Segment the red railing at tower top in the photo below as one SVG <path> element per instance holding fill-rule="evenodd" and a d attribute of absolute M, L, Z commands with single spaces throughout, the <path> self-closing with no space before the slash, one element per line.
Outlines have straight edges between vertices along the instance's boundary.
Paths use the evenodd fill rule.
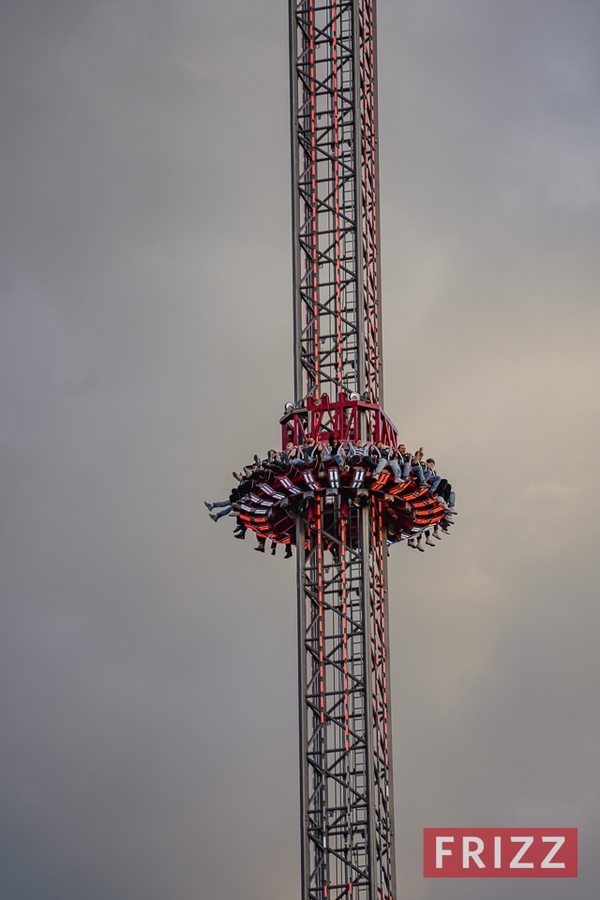
<path fill-rule="evenodd" d="M 378 404 L 361 399 L 351 398 L 340 392 L 339 398 L 331 401 L 327 394 L 322 394 L 318 401 L 309 396 L 303 406 L 295 406 L 286 411 L 280 421 L 282 428 L 282 448 L 290 441 L 296 445 L 302 445 L 310 436 L 317 441 L 326 441 L 331 435 L 341 441 L 354 441 L 360 438 L 373 442 L 381 441 L 388 446 L 396 447 L 398 439 L 397 429 L 383 410 Z M 366 434 L 361 435 L 360 428 L 361 411 L 367 423 Z"/>

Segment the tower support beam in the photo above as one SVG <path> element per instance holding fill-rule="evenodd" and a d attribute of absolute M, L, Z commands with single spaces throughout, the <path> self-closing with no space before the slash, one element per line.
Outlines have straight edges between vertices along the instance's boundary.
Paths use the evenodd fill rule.
<path fill-rule="evenodd" d="M 335 397 L 339 392 L 369 394 L 372 401 L 382 403 L 378 253 L 378 156 L 375 33 L 375 0 L 290 0 L 293 251 L 294 266 L 295 380 L 296 401 L 320 397 L 323 392 Z"/>

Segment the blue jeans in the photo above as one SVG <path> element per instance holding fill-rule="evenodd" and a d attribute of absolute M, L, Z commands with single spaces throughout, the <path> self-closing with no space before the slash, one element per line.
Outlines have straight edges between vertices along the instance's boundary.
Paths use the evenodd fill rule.
<path fill-rule="evenodd" d="M 437 487 L 442 479 L 441 480 L 441 476 L 433 476 L 429 479 L 430 483 L 430 494 L 434 494 Z"/>
<path fill-rule="evenodd" d="M 422 466 L 418 465 L 411 466 L 411 471 L 416 475 L 419 486 L 423 486 L 427 483 L 423 471 Z"/>
<path fill-rule="evenodd" d="M 403 477 L 408 477 L 402 475 L 400 467 L 398 461 L 394 459 L 389 460 L 381 458 L 379 461 L 375 470 L 374 474 L 377 475 L 381 473 L 387 464 L 389 466 L 396 480 L 399 481 Z"/>
<path fill-rule="evenodd" d="M 213 507 L 224 507 L 219 512 L 215 514 L 215 521 L 225 516 L 229 515 L 230 512 L 233 512 L 233 508 L 228 500 L 223 502 L 213 504 Z"/>

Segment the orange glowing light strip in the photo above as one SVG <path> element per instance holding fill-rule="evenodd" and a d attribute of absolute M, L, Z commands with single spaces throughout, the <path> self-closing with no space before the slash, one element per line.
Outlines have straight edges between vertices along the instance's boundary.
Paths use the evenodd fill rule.
<path fill-rule="evenodd" d="M 309 0 L 309 32 L 310 92 L 311 146 L 311 210 L 312 232 L 312 249 L 313 321 L 313 349 L 315 370 L 314 375 L 315 382 L 314 387 L 315 398 L 319 400 L 320 382 L 319 356 L 318 281 L 317 210 L 316 140 L 315 79 L 314 30 L 314 0 Z"/>
<path fill-rule="evenodd" d="M 364 76 L 361 113 L 363 160 L 363 174 L 365 194 L 365 272 L 367 296 L 367 346 L 372 366 L 370 385 L 377 402 L 380 393 L 379 347 L 377 252 L 376 239 L 377 235 L 376 148 L 374 94 L 374 55 L 372 6 L 363 0 L 361 7 L 362 31 L 364 37 L 361 62 Z M 372 310 L 369 310 L 369 297 L 372 301 Z"/>
<path fill-rule="evenodd" d="M 336 299 L 337 354 L 337 369 L 338 387 L 342 388 L 343 359 L 342 346 L 341 290 L 340 237 L 339 192 L 339 111 L 338 88 L 338 68 L 336 6 L 336 0 L 332 0 L 332 27 L 333 61 L 334 118 L 334 185 L 335 207 L 335 265 Z"/>
<path fill-rule="evenodd" d="M 348 632 L 347 609 L 347 589 L 346 566 L 346 521 L 342 518 L 341 524 L 340 537 L 341 544 L 340 549 L 342 605 L 343 643 L 344 706 L 345 750 L 349 752 L 349 715 L 348 692 L 348 655 L 347 642 Z"/>
<path fill-rule="evenodd" d="M 377 752 L 379 756 L 379 739 L 381 719 L 381 714 L 380 687 L 377 672 L 380 654 L 379 647 L 379 620 L 378 585 L 377 573 L 374 571 L 372 588 L 373 594 L 373 618 L 374 626 L 373 635 L 374 645 L 375 679 L 376 719 L 377 741 Z M 373 497 L 371 508 L 371 525 L 372 545 L 374 549 L 374 563 L 376 568 L 379 561 L 379 556 L 377 551 L 378 545 L 377 522 L 377 500 Z"/>
<path fill-rule="evenodd" d="M 378 698 L 378 707 L 380 711 L 378 718 L 378 755 L 383 757 L 387 766 L 386 743 L 385 737 L 387 726 L 386 720 L 387 702 L 385 683 L 385 651 L 384 614 L 383 539 L 383 527 L 381 503 L 377 501 L 374 513 L 377 553 L 377 565 L 376 582 L 374 589 L 377 599 L 376 629 L 379 642 L 379 652 L 376 657 L 376 678 Z"/>
<path fill-rule="evenodd" d="M 378 666 L 378 672 L 379 690 L 381 701 L 380 729 L 379 738 L 385 762 L 387 766 L 385 751 L 386 713 L 385 667 L 384 611 L 383 602 L 384 593 L 383 574 L 383 557 L 382 536 L 383 530 L 381 512 L 381 504 L 378 502 L 378 575 L 379 579 L 378 590 L 378 605 L 379 615 L 378 628 L 380 647 Z"/>
<path fill-rule="evenodd" d="M 377 195 L 376 172 L 376 144 L 375 121 L 375 85 L 374 81 L 375 77 L 373 14 L 372 3 L 369 2 L 369 57 L 371 76 L 370 84 L 371 88 L 371 148 L 372 200 L 373 231 L 372 235 L 373 249 L 373 286 L 374 308 L 374 326 L 376 343 L 379 344 L 379 322 L 377 260 Z M 376 394 L 379 398 L 380 377 L 379 370 L 379 354 L 376 355 L 375 366 Z"/>
<path fill-rule="evenodd" d="M 323 603 L 323 573 L 322 514 L 321 499 L 317 498 L 315 506 L 317 535 L 317 589 L 318 601 L 318 626 L 319 636 L 318 640 L 319 648 L 319 698 L 320 720 L 323 725 L 325 720 L 324 703 L 324 658 Z"/>
<path fill-rule="evenodd" d="M 385 764 L 388 765 L 388 732 L 387 709 L 387 672 L 385 630 L 385 596 L 384 565 L 383 554 L 386 550 L 384 545 L 383 534 L 383 527 L 382 508 L 380 502 L 378 512 L 379 546 L 381 555 L 380 576 L 381 624 L 382 670 L 383 708 L 384 746 Z"/>

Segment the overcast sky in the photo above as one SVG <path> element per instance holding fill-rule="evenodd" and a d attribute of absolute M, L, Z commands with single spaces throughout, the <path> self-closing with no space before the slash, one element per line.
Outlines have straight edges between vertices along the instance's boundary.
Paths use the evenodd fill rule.
<path fill-rule="evenodd" d="M 0 899 L 8 900 L 299 900 L 299 848 L 294 564 L 253 554 L 251 541 L 233 543 L 229 519 L 212 524 L 201 501 L 226 497 L 234 468 L 276 443 L 282 405 L 292 396 L 292 348 L 287 19 L 285 0 L 0 0 L 0 442 L 1 468 Z M 397 546 L 390 557 L 392 688 L 399 900 L 590 900 L 600 893 L 600 688 L 598 584 L 600 251 L 600 4 L 595 0 L 379 0 L 379 42 L 385 405 L 409 447 L 424 445 L 456 487 L 459 515 L 451 536 L 423 555 Z M 421 873 L 421 828 L 437 826 L 572 826 L 580 828 L 579 880 L 425 881 Z"/>

